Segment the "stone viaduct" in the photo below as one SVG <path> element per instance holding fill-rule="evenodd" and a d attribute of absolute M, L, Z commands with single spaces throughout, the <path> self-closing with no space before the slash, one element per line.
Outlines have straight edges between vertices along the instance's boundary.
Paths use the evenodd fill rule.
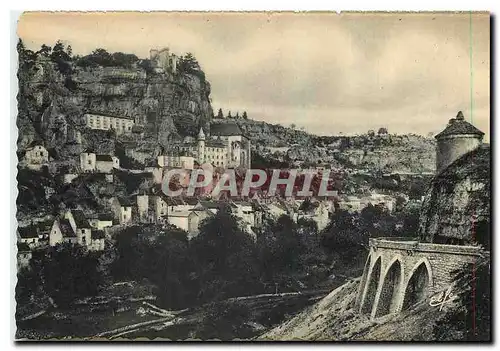
<path fill-rule="evenodd" d="M 372 319 L 403 311 L 439 292 L 444 291 L 453 283 L 453 272 L 466 264 L 475 262 L 479 256 L 490 254 L 478 246 L 465 246 L 422 243 L 415 239 L 407 238 L 378 238 L 369 240 L 370 249 L 359 288 L 356 304 L 359 313 L 370 314 Z"/>

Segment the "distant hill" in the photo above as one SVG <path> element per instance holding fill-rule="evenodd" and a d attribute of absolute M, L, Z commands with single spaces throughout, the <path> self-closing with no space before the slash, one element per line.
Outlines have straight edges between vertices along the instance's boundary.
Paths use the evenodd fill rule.
<path fill-rule="evenodd" d="M 435 173 L 435 139 L 413 134 L 404 135 L 368 133 L 356 136 L 318 136 L 310 134 L 303 130 L 243 118 L 235 119 L 224 118 L 215 120 L 220 123 L 236 122 L 245 134 L 252 140 L 252 146 L 255 153 L 254 157 L 260 159 L 265 158 L 277 163 L 285 162 L 291 166 L 301 164 L 305 166 L 331 166 L 335 168 L 346 168 L 385 173 Z"/>

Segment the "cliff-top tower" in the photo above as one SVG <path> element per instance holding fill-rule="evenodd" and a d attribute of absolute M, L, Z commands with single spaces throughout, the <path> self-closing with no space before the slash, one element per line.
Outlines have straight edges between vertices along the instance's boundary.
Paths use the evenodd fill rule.
<path fill-rule="evenodd" d="M 446 128 L 441 132 L 435 136 L 437 142 L 436 173 L 439 173 L 456 160 L 465 154 L 479 147 L 485 134 L 471 124 L 464 120 L 463 111 L 459 111 L 456 118 L 450 119 Z"/>

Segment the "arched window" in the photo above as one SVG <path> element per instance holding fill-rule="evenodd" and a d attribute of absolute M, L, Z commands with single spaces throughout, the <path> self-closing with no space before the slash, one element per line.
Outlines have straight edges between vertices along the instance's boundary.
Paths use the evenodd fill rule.
<path fill-rule="evenodd" d="M 391 266 L 384 279 L 384 280 L 375 317 L 379 317 L 396 311 L 399 291 L 400 287 L 401 279 L 401 265 L 398 259 Z"/>
<path fill-rule="evenodd" d="M 427 293 L 430 281 L 429 277 L 429 273 L 426 264 L 422 262 L 414 272 L 411 277 L 405 290 L 403 305 L 403 310 L 406 310 L 421 301 L 425 298 Z"/>

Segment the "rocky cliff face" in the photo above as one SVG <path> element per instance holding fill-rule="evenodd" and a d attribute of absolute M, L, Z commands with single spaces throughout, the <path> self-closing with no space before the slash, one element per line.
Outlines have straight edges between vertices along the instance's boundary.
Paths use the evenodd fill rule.
<path fill-rule="evenodd" d="M 421 238 L 427 241 L 443 243 L 465 244 L 474 242 L 478 242 L 489 248 L 490 198 L 490 184 L 491 180 L 490 167 L 490 149 L 488 145 L 483 145 L 477 149 L 466 154 L 454 162 L 434 178 L 422 205 L 420 220 L 419 231 Z"/>
<path fill-rule="evenodd" d="M 89 146 L 88 130 L 85 134 L 82 118 L 83 114 L 88 111 L 119 116 L 128 116 L 134 118 L 145 126 L 145 134 L 135 141 L 166 146 L 170 140 L 186 135 L 194 135 L 200 126 L 208 123 L 213 115 L 210 99 L 210 85 L 201 75 L 182 73 L 173 74 L 169 73 L 160 74 L 148 73 L 140 69 L 109 68 L 97 67 L 81 68 L 72 64 L 72 73 L 63 75 L 59 72 L 56 64 L 48 59 L 38 57 L 33 65 L 21 65 L 18 72 L 19 82 L 18 106 L 19 148 L 23 148 L 35 140 L 43 142 L 47 147 L 56 149 L 59 153 L 65 154 L 66 146 L 71 144 L 77 131 L 81 132 L 83 147 Z"/>
<path fill-rule="evenodd" d="M 244 133 L 252 139 L 252 145 L 262 154 L 269 152 L 276 155 L 279 159 L 291 161 L 305 161 L 318 164 L 329 165 L 335 168 L 346 167 L 389 173 L 393 172 L 412 173 L 430 173 L 435 171 L 435 139 L 415 135 L 386 135 L 333 136 L 315 136 L 304 131 L 259 121 L 240 119 L 236 120 Z"/>

